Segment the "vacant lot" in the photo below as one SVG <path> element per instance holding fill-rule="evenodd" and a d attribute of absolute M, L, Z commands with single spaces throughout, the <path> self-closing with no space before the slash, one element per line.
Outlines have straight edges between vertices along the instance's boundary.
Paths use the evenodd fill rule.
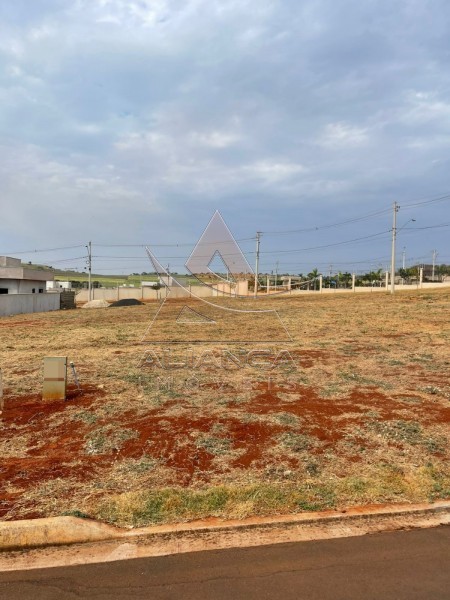
<path fill-rule="evenodd" d="M 175 344 L 143 345 L 141 341 L 159 306 L 153 305 L 16 316 L 0 319 L 0 364 L 3 374 L 5 408 L 0 419 L 0 514 L 3 520 L 65 514 L 84 514 L 121 524 L 139 524 L 211 516 L 243 517 L 252 514 L 281 513 L 397 501 L 419 501 L 450 497 L 449 438 L 450 404 L 450 291 L 415 293 L 287 297 L 271 300 L 294 341 L 288 343 L 274 334 L 278 326 L 268 326 L 273 344 L 260 337 L 252 344 Z M 69 375 L 69 393 L 67 402 L 42 402 L 42 357 L 63 355 L 75 362 L 82 387 L 79 393 Z M 210 325 L 185 318 L 184 301 L 173 301 L 171 310 L 159 314 L 171 328 L 171 314 L 183 315 L 178 324 L 201 327 L 203 337 Z M 265 315 L 258 316 L 261 331 L 265 331 Z M 249 357 L 248 351 L 268 351 Z M 151 330 L 144 339 L 152 340 Z"/>

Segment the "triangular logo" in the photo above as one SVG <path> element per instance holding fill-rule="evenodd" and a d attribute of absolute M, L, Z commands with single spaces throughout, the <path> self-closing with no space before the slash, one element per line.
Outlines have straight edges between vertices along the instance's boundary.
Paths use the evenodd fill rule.
<path fill-rule="evenodd" d="M 239 278 L 235 275 L 243 276 L 252 274 L 253 272 L 240 248 L 219 212 L 220 211 L 216 211 L 210 221 L 185 264 L 188 270 L 195 276 L 201 279 L 200 275 L 215 274 L 210 266 L 218 254 L 221 258 L 228 272 L 234 280 Z"/>
<path fill-rule="evenodd" d="M 208 265 L 208 267 L 213 274 L 224 281 L 230 282 L 230 281 L 234 282 L 235 279 L 228 269 L 227 265 L 226 265 L 224 260 L 219 251 L 216 251 Z"/>
<path fill-rule="evenodd" d="M 216 324 L 216 321 L 197 311 L 185 305 L 181 310 L 176 320 L 177 323 L 194 324 Z"/>
<path fill-rule="evenodd" d="M 237 285 L 241 280 L 250 279 L 252 271 L 240 249 L 220 215 L 216 212 L 186 264 L 194 275 L 196 269 L 207 281 L 216 276 L 223 281 L 216 288 L 197 277 L 211 291 L 205 294 L 201 289 L 179 281 L 166 270 L 147 246 L 146 251 L 156 272 L 165 288 L 165 295 L 143 337 L 142 342 L 155 344 L 166 343 L 272 343 L 293 341 L 276 309 L 260 309 L 256 300 L 249 304 L 249 299 L 220 289 L 220 285 Z M 221 258 L 227 270 L 227 277 L 237 273 L 237 283 L 225 281 L 223 277 L 223 265 L 218 266 L 219 274 L 215 274 L 209 266 L 218 267 L 212 263 Z M 216 325 L 216 327 L 197 327 L 198 324 Z M 264 318 L 264 326 L 261 326 L 261 318 Z"/>

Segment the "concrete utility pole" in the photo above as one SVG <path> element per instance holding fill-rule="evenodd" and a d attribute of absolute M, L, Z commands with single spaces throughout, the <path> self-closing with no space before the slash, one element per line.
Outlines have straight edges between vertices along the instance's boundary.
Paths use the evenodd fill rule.
<path fill-rule="evenodd" d="M 88 252 L 88 297 L 90 302 L 92 298 L 92 291 L 91 293 L 92 288 L 91 284 L 92 262 L 92 244 L 90 240 L 87 246 L 86 245 Z"/>
<path fill-rule="evenodd" d="M 391 294 L 394 294 L 395 290 L 395 251 L 397 228 L 397 213 L 400 208 L 395 201 L 393 204 L 393 219 L 392 238 L 392 242 L 391 265 Z"/>
<path fill-rule="evenodd" d="M 435 272 L 435 266 L 436 260 L 437 254 L 438 256 L 437 250 L 433 250 L 432 255 L 432 279 L 434 282 Z"/>
<path fill-rule="evenodd" d="M 258 287 L 259 265 L 260 244 L 260 240 L 261 232 L 257 231 L 256 234 L 256 258 L 255 267 L 254 294 L 255 298 L 257 295 Z"/>
<path fill-rule="evenodd" d="M 404 271 L 406 267 L 406 249 L 407 248 L 403 247 L 402 258 L 402 267 Z"/>

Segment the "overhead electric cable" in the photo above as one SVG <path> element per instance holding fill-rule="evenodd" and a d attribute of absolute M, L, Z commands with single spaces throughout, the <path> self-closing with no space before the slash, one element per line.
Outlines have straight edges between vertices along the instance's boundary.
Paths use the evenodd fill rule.
<path fill-rule="evenodd" d="M 85 246 L 82 244 L 79 245 L 69 246 L 64 247 L 52 248 L 40 249 L 36 249 L 24 251 L 16 251 L 2 252 L 1 255 L 4 256 L 14 255 L 21 254 L 26 254 L 39 253 L 57 251 L 64 250 L 80 248 Z"/>
<path fill-rule="evenodd" d="M 445 195 L 429 199 L 422 200 L 415 202 L 407 204 L 401 204 L 401 209 L 425 205 L 442 201 L 450 200 L 450 194 L 445 194 Z"/>
<path fill-rule="evenodd" d="M 328 229 L 352 223 L 370 219 L 376 216 L 389 213 L 391 209 L 384 209 L 366 215 L 327 225 L 319 226 L 315 226 L 306 228 L 291 230 L 265 231 L 261 232 L 265 235 L 280 235 L 298 233 L 320 231 L 318 230 Z"/>

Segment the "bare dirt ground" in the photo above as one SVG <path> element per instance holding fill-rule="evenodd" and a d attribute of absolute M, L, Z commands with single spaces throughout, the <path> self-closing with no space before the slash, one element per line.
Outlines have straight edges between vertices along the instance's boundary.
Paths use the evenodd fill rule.
<path fill-rule="evenodd" d="M 400 501 L 418 502 L 450 497 L 449 439 L 450 403 L 450 291 L 419 293 L 284 297 L 269 301 L 277 309 L 294 342 L 258 343 L 249 346 L 140 344 L 158 305 L 25 315 L 0 319 L 0 367 L 3 373 L 5 407 L 0 419 L 0 517 L 6 520 L 66 514 L 88 515 L 119 524 L 134 525 L 216 516 L 239 518 L 255 514 L 271 514 Z M 67 402 L 45 402 L 41 399 L 42 357 L 63 355 L 75 362 L 81 383 L 81 392 L 70 382 Z M 173 310 L 182 311 L 185 301 L 173 299 Z M 247 352 L 264 351 L 249 358 Z"/>

